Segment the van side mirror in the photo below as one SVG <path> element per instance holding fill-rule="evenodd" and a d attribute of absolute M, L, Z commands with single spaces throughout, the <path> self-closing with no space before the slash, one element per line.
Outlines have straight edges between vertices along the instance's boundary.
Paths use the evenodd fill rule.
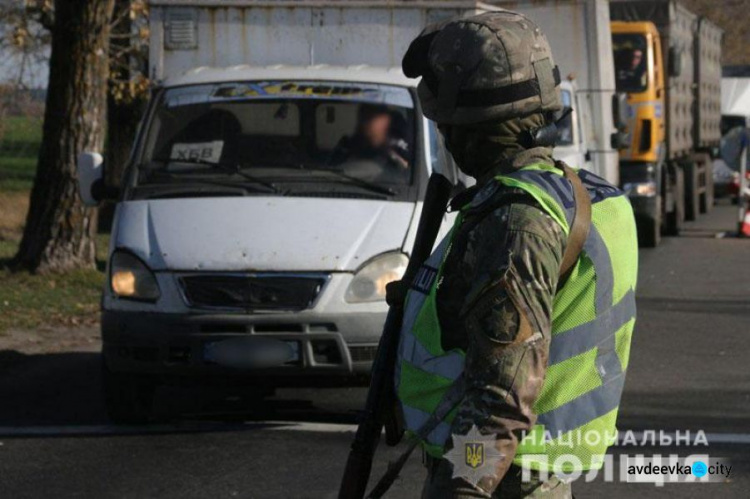
<path fill-rule="evenodd" d="M 678 77 L 681 75 L 683 67 L 683 53 L 679 48 L 675 46 L 671 46 L 669 49 L 669 58 L 668 69 L 670 77 Z"/>
<path fill-rule="evenodd" d="M 104 188 L 104 163 L 102 155 L 96 152 L 82 152 L 77 159 L 77 167 L 79 191 L 82 202 L 87 206 L 96 206 L 103 200 Z"/>

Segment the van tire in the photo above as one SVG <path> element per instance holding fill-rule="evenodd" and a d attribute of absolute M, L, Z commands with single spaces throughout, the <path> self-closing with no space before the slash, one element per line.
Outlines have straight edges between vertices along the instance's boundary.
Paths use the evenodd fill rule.
<path fill-rule="evenodd" d="M 151 377 L 136 374 L 112 372 L 103 362 L 102 367 L 102 377 L 106 410 L 110 420 L 115 424 L 139 425 L 148 423 L 151 419 L 154 396 L 157 384 Z"/>

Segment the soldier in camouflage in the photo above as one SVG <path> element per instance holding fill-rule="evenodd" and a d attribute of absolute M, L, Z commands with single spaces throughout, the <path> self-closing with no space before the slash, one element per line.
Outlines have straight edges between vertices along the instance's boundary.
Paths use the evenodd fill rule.
<path fill-rule="evenodd" d="M 426 29 L 411 45 L 403 64 L 407 77 L 422 77 L 418 91 L 424 114 L 438 124 L 448 148 L 460 169 L 477 180 L 477 185 L 451 202 L 454 209 L 472 203 L 445 259 L 443 276 L 437 287 L 438 315 L 443 333 L 443 350 L 459 347 L 466 352 L 465 375 L 468 388 L 453 420 L 451 433 L 464 436 L 475 424 L 483 435 L 496 435 L 496 447 L 504 457 L 497 465 L 494 476 L 485 477 L 476 485 L 452 476 L 452 465 L 447 460 L 427 457 L 428 474 L 423 498 L 453 497 L 571 497 L 570 486 L 553 475 L 543 483 L 533 471 L 531 481 L 521 481 L 521 469 L 511 463 L 522 432 L 532 427 L 536 420 L 533 407 L 544 381 L 550 343 L 552 307 L 567 239 L 560 226 L 523 191 L 500 186 L 492 177 L 532 164 L 553 163 L 551 147 L 536 147 L 530 133 L 548 125 L 562 108 L 558 90 L 559 78 L 546 37 L 534 23 L 520 14 L 502 10 L 444 23 Z M 522 286 L 510 286 L 512 280 Z"/>

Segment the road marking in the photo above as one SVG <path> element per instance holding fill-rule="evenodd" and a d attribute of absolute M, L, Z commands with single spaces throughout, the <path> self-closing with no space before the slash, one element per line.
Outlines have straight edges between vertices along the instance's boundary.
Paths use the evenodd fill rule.
<path fill-rule="evenodd" d="M 319 423 L 311 422 L 283 421 L 249 421 L 242 423 L 227 423 L 203 421 L 186 421 L 178 424 L 146 425 L 137 426 L 119 425 L 81 425 L 59 426 L 0 426 L 0 437 L 36 437 L 122 435 L 140 435 L 199 432 L 220 432 L 243 431 L 258 429 L 277 431 L 295 431 L 319 433 L 351 433 L 356 431 L 356 425 L 350 424 Z"/>
<path fill-rule="evenodd" d="M 283 424 L 268 428 L 273 431 L 299 431 L 306 432 L 329 433 L 352 433 L 356 431 L 358 425 L 350 424 L 320 423 L 303 422 L 283 422 Z"/>
<path fill-rule="evenodd" d="M 187 421 L 177 424 L 133 426 L 103 425 L 36 426 L 0 426 L 0 438 L 5 437 L 17 438 L 22 437 L 58 437 L 136 435 L 147 435 L 204 432 L 226 432 L 255 430 L 321 433 L 354 433 L 358 427 L 353 424 L 347 424 L 316 422 L 288 421 L 271 421 L 249 421 L 242 423 L 226 423 L 205 421 Z M 708 444 L 750 445 L 750 434 L 744 433 L 705 433 Z M 635 431 L 631 433 L 637 441 L 643 441 L 644 433 Z"/>
<path fill-rule="evenodd" d="M 746 445 L 750 444 L 750 434 L 738 433 L 704 433 L 709 444 L 733 444 Z M 639 432 L 633 431 L 632 434 L 635 440 L 640 442 L 645 441 L 645 437 L 644 432 Z M 674 439 L 676 433 L 665 433 Z M 625 435 L 625 431 L 621 430 L 621 433 Z"/>

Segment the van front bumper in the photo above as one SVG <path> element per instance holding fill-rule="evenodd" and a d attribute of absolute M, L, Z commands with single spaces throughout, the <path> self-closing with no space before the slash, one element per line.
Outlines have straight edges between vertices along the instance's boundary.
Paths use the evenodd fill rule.
<path fill-rule="evenodd" d="M 383 312 L 326 315 L 292 314 L 245 315 L 239 314 L 180 314 L 136 311 L 103 310 L 101 321 L 104 357 L 108 368 L 112 371 L 186 377 L 254 377 L 282 386 L 286 381 L 296 386 L 308 381 L 317 384 L 325 379 L 336 384 L 363 378 L 369 375 L 385 317 Z M 270 368 L 255 369 L 226 367 L 217 364 L 206 355 L 207 345 L 238 337 L 259 337 L 276 339 L 292 345 L 297 354 L 285 364 Z"/>

